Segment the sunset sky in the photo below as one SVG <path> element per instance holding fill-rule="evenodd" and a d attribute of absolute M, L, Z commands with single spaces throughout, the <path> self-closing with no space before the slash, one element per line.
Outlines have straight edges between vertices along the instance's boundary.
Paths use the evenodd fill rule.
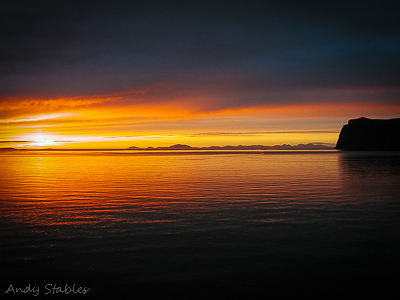
<path fill-rule="evenodd" d="M 132 1 L 114 0 L 110 1 L 6 0 L 1 2 L 0 19 L 0 147 L 33 148 L 114 148 L 167 146 L 179 143 L 193 146 L 320 143 L 335 144 L 341 127 L 352 117 L 389 118 L 400 117 L 400 4 L 395 1 L 194 1 Z"/>

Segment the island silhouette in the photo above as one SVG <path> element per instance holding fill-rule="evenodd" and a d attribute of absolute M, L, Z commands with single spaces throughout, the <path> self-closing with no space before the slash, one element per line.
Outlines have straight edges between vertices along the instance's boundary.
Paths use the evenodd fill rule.
<path fill-rule="evenodd" d="M 340 150 L 357 151 L 400 151 L 400 118 L 390 119 L 370 119 L 365 117 L 361 117 L 357 119 L 350 119 L 347 124 L 342 127 L 337 143 L 335 148 Z"/>

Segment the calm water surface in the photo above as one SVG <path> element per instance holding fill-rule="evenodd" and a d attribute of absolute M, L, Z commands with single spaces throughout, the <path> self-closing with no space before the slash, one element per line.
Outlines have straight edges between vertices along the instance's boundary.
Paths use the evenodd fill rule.
<path fill-rule="evenodd" d="M 286 152 L 254 153 L 153 153 L 147 154 L 131 152 L 5 152 L 0 154 L 0 185 L 1 293 L 9 298 L 18 297 L 16 293 L 4 293 L 12 283 L 14 287 L 40 287 L 39 297 L 71 297 L 72 293 L 47 293 L 46 285 L 91 288 L 86 294 L 72 296 L 124 299 L 162 299 L 257 298 L 259 294 L 276 298 L 304 293 L 317 297 L 328 294 L 383 294 L 397 288 L 400 271 L 400 153 Z M 21 295 L 32 298 L 32 292 Z"/>

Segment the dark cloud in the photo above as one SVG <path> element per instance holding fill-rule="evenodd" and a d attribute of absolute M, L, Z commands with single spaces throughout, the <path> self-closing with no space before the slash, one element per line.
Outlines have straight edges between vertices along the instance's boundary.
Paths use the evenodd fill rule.
<path fill-rule="evenodd" d="M 2 2 L 2 9 L 0 13 L 1 38 L 2 42 L 0 61 L 3 73 L 23 72 L 33 63 L 56 57 L 59 51 L 73 41 L 74 37 L 77 33 L 73 28 L 72 23 L 81 17 L 75 12 L 80 10 L 79 6 L 72 10 L 72 6 L 63 1 L 59 2 L 55 1 L 42 1 L 8 1 Z"/>
<path fill-rule="evenodd" d="M 398 15 L 400 5 L 393 1 L 350 1 L 344 2 L 306 1 L 84 1 L 5 1 L 0 14 L 0 35 L 2 42 L 0 61 L 0 87 L 2 96 L 35 95 L 71 95 L 108 93 L 160 83 L 169 83 L 187 88 L 212 90 L 220 88 L 237 91 L 241 98 L 250 91 L 258 96 L 250 95 L 246 101 L 272 101 L 277 92 L 300 89 L 323 88 L 398 87 L 400 80 L 400 21 Z"/>

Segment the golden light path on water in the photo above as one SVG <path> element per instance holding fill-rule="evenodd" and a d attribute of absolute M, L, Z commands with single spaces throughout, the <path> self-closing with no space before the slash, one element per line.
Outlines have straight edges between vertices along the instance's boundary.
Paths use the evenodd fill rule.
<path fill-rule="evenodd" d="M 0 237 L 4 239 L 1 282 L 21 282 L 42 287 L 48 283 L 89 286 L 92 296 L 116 296 L 123 300 L 133 289 L 137 298 L 197 295 L 200 300 L 210 293 L 220 296 L 254 295 L 266 289 L 273 295 L 298 291 L 328 292 L 337 289 L 341 293 L 351 287 L 361 294 L 376 286 L 380 293 L 387 284 L 395 286 L 400 246 L 397 237 L 399 228 L 400 158 L 394 154 L 354 154 L 335 151 L 153 151 L 14 151 L 0 152 L 0 213 Z M 310 291 L 309 282 L 317 285 Z"/>

